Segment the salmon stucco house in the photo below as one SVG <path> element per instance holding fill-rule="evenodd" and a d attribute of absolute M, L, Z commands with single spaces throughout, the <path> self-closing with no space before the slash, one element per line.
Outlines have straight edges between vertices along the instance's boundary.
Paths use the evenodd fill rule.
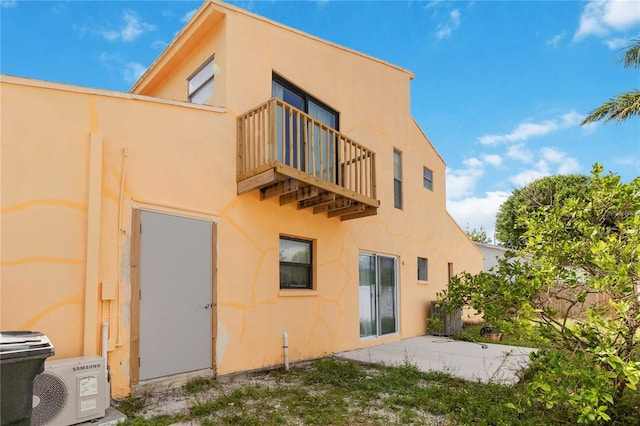
<path fill-rule="evenodd" d="M 56 347 L 56 359 L 100 354 L 102 323 L 109 323 L 106 349 L 114 398 L 129 395 L 136 383 L 185 372 L 208 370 L 220 375 L 284 364 L 283 331 L 288 335 L 290 362 L 304 360 L 424 334 L 430 303 L 454 273 L 481 271 L 483 256 L 445 209 L 445 164 L 410 113 L 410 71 L 317 38 L 224 3 L 207 0 L 127 94 L 2 75 L 1 85 L 2 221 L 1 323 L 3 330 L 37 330 L 47 335 Z"/>

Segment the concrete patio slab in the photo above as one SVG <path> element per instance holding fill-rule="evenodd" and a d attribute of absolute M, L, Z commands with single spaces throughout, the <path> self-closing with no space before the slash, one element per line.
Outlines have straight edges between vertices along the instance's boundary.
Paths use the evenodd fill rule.
<path fill-rule="evenodd" d="M 516 372 L 529 365 L 529 354 L 537 349 L 495 344 L 488 344 L 458 341 L 449 338 L 436 336 L 421 336 L 362 349 L 354 350 L 335 354 L 335 358 L 366 363 L 394 366 L 400 365 L 406 362 L 416 366 L 423 371 L 435 371 L 444 372 L 463 379 L 485 383 L 513 384 L 518 381 Z"/>

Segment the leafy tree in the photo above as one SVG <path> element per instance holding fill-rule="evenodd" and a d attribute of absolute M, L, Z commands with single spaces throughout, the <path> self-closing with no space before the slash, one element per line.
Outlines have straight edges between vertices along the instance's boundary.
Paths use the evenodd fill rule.
<path fill-rule="evenodd" d="M 470 239 L 475 242 L 484 243 L 486 244 L 491 243 L 491 238 L 487 234 L 485 228 L 481 225 L 479 229 L 474 228 L 470 230 L 467 225 L 465 232 Z"/>
<path fill-rule="evenodd" d="M 556 175 L 542 178 L 535 181 L 530 184 L 519 189 L 515 189 L 509 198 L 499 208 L 496 218 L 496 237 L 505 247 L 516 249 L 523 247 L 525 243 L 524 236 L 527 230 L 527 225 L 522 219 L 531 215 L 535 212 L 553 205 L 560 204 L 570 197 L 580 196 L 585 190 L 589 177 L 584 175 Z"/>
<path fill-rule="evenodd" d="M 524 226 L 524 247 L 517 252 L 510 252 L 491 273 L 467 274 L 454 277 L 441 297 L 446 303 L 442 306 L 452 310 L 468 304 L 483 314 L 486 320 L 508 332 L 520 332 L 531 338 L 540 336 L 548 342 L 534 357 L 527 384 L 532 403 L 540 403 L 547 409 L 555 409 L 569 418 L 569 422 L 631 424 L 637 421 L 640 393 L 637 388 L 640 381 L 640 301 L 634 287 L 640 282 L 640 176 L 629 183 L 622 183 L 619 176 L 602 173 L 602 166 L 596 165 L 582 195 L 565 198 L 562 203 L 552 203 L 520 218 L 518 223 Z M 596 294 L 601 303 L 586 303 Z"/>
<path fill-rule="evenodd" d="M 619 123 L 629 118 L 640 114 L 640 90 L 632 90 L 617 95 L 594 110 L 580 123 L 583 125 L 602 120 L 606 123 L 614 119 Z M 630 45 L 626 48 L 623 56 L 617 63 L 623 63 L 624 68 L 640 68 L 640 37 L 632 40 Z"/>

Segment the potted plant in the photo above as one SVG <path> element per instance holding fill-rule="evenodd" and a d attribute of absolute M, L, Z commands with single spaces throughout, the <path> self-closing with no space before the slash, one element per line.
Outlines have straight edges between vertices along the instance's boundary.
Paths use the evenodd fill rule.
<path fill-rule="evenodd" d="M 489 325 L 484 325 L 480 330 L 480 336 L 485 338 L 489 340 L 498 341 L 502 340 L 502 333 L 498 332 L 493 326 Z"/>

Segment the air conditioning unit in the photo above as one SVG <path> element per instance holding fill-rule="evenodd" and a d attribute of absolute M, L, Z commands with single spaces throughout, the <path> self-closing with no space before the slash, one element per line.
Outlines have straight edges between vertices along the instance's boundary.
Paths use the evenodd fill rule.
<path fill-rule="evenodd" d="M 31 425 L 44 425 L 67 426 L 96 419 L 105 416 L 105 412 L 110 404 L 110 389 L 107 379 L 104 359 L 98 356 L 83 357 L 63 359 L 46 362 L 44 372 L 35 377 L 33 387 L 33 407 L 31 419 Z"/>

